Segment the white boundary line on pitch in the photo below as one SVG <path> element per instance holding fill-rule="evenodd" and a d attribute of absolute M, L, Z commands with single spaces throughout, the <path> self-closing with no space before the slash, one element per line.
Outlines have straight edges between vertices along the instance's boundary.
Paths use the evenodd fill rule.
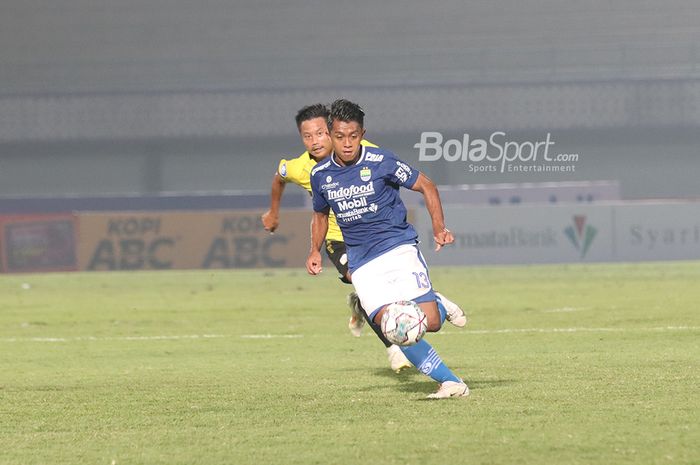
<path fill-rule="evenodd" d="M 143 336 L 107 336 L 103 337 L 89 336 L 63 337 L 28 337 L 0 338 L 0 342 L 65 342 L 88 341 L 147 341 L 211 339 L 236 337 L 242 339 L 300 339 L 306 337 L 302 334 L 247 334 L 238 336 L 215 334 L 205 334 L 201 335 L 165 335 Z M 613 333 L 636 332 L 661 332 L 684 331 L 700 331 L 700 326 L 665 326 L 661 327 L 639 328 L 606 328 L 602 327 L 596 328 L 575 327 L 567 328 L 521 328 L 482 330 L 442 331 L 429 334 L 434 335 L 460 335 L 464 336 L 475 335 L 515 334 L 532 333 L 543 333 L 547 334 L 568 333 Z"/>
<path fill-rule="evenodd" d="M 145 336 L 107 336 L 103 337 L 89 336 L 63 337 L 39 337 L 17 338 L 0 338 L 0 342 L 63 342 L 86 341 L 143 341 L 166 340 L 201 339 L 225 338 L 225 335 L 206 334 L 202 335 L 167 335 Z"/>
<path fill-rule="evenodd" d="M 305 337 L 301 334 L 291 334 L 283 335 L 285 334 L 280 335 L 270 334 L 251 334 L 249 335 L 241 335 L 238 337 L 245 339 L 273 339 L 277 338 L 292 339 L 302 338 Z"/>
<path fill-rule="evenodd" d="M 561 328 L 533 328 L 511 329 L 475 330 L 471 330 L 467 329 L 463 331 L 442 331 L 430 334 L 438 335 L 442 334 L 449 335 L 467 335 L 474 334 L 479 335 L 502 334 L 540 333 L 569 333 L 588 332 L 592 333 L 599 332 L 653 332 L 676 331 L 695 331 L 700 330 L 699 326 L 667 326 L 663 327 L 639 328 L 587 328 L 583 327 Z"/>
<path fill-rule="evenodd" d="M 561 308 L 546 309 L 541 311 L 544 313 L 564 313 L 582 311 L 587 309 L 584 307 L 559 307 Z"/>

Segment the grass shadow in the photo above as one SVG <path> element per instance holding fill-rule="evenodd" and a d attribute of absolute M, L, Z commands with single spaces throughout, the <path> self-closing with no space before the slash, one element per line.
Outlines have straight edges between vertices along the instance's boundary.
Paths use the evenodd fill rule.
<path fill-rule="evenodd" d="M 426 395 L 436 390 L 436 382 L 422 374 L 413 368 L 406 369 L 398 374 L 388 368 L 375 368 L 372 373 L 376 376 L 387 378 L 398 382 L 396 389 L 402 392 L 413 393 L 425 393 Z M 491 389 L 514 384 L 519 380 L 509 379 L 485 379 L 477 380 L 466 378 L 466 382 L 471 390 Z M 371 391 L 380 387 L 376 385 L 359 389 L 362 391 Z"/>

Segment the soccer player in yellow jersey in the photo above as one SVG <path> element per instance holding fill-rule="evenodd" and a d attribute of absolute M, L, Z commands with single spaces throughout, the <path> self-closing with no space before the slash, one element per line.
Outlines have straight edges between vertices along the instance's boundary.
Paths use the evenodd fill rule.
<path fill-rule="evenodd" d="M 279 225 L 279 217 L 280 201 L 286 184 L 290 182 L 298 185 L 311 194 L 310 173 L 313 167 L 332 152 L 332 145 L 327 126 L 329 111 L 324 104 L 315 104 L 303 108 L 296 114 L 296 123 L 303 143 L 307 151 L 295 158 L 289 160 L 281 159 L 272 181 L 270 209 L 261 216 L 266 231 L 274 232 Z M 325 239 L 326 253 L 340 274 L 340 279 L 346 283 L 351 283 L 345 246 L 341 232 L 332 213 L 328 220 L 329 226 Z M 384 336 L 378 326 L 369 324 L 386 347 L 391 368 L 397 372 L 412 365 L 397 345 L 391 344 Z M 352 313 L 348 326 L 352 334 L 359 337 L 366 318 L 365 312 L 361 310 L 358 295 L 353 292 L 347 297 Z M 362 145 L 377 147 L 364 139 Z"/>

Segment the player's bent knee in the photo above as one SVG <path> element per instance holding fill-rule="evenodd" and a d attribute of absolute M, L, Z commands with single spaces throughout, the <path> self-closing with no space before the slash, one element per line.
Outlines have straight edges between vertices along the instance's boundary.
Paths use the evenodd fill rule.
<path fill-rule="evenodd" d="M 427 330 L 429 332 L 435 332 L 439 331 L 442 325 L 440 314 L 437 306 L 436 302 L 432 301 L 433 302 L 425 302 L 418 304 L 423 311 L 426 316 L 428 321 Z"/>
<path fill-rule="evenodd" d="M 430 332 L 436 332 L 440 330 L 442 325 L 440 319 L 439 315 L 436 317 L 428 317 L 428 326 L 427 331 Z"/>

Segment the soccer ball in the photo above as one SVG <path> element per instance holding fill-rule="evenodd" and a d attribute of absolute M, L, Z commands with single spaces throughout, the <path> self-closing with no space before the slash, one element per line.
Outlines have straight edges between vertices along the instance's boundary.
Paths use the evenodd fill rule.
<path fill-rule="evenodd" d="M 381 319 L 381 329 L 386 338 L 392 343 L 402 346 L 409 346 L 417 343 L 425 335 L 427 328 L 427 317 L 418 305 L 412 301 L 400 301 L 388 305 Z"/>

